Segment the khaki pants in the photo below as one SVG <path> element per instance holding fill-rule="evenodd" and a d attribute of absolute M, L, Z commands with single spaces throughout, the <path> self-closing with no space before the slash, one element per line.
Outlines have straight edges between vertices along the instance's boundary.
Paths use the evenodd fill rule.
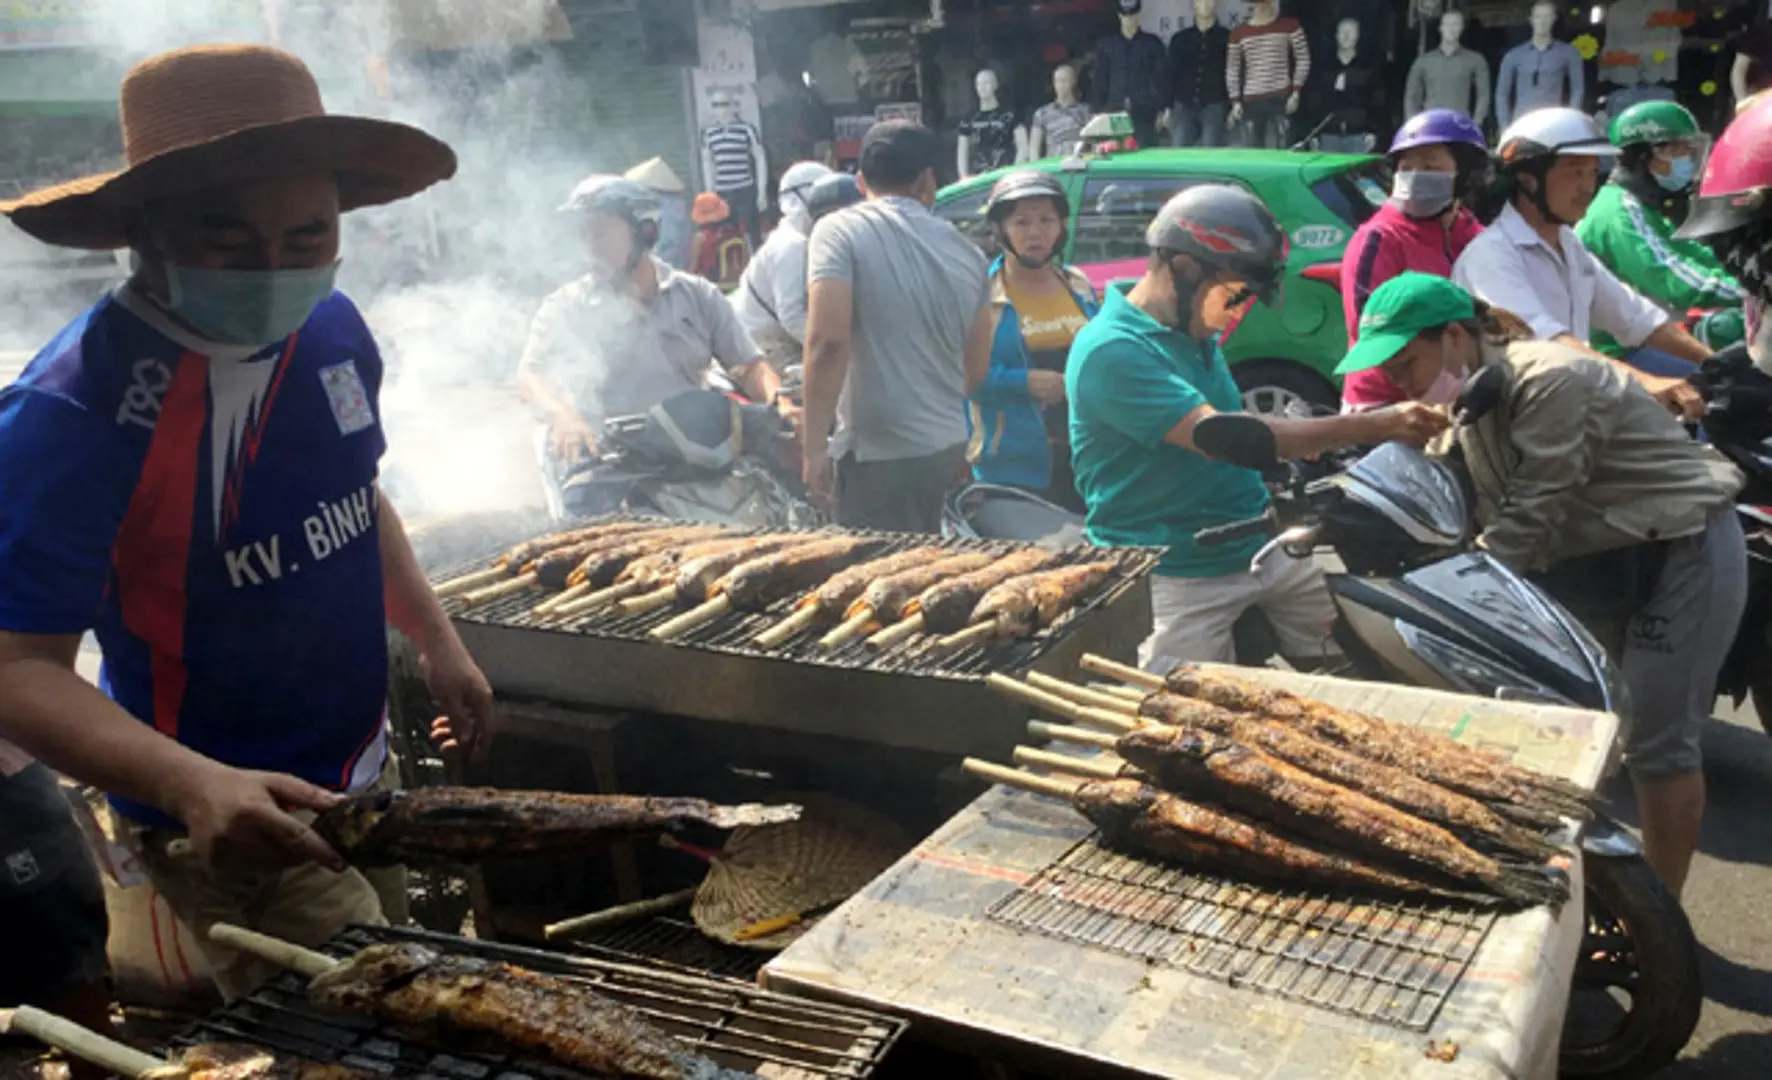
<path fill-rule="evenodd" d="M 1267 559 L 1258 574 L 1240 573 L 1214 578 L 1181 578 L 1156 575 L 1151 578 L 1154 625 L 1152 635 L 1140 646 L 1139 661 L 1144 670 L 1165 672 L 1182 663 L 1233 663 L 1260 664 L 1264 658 L 1239 658 L 1234 655 L 1233 626 L 1249 608 L 1261 608 L 1276 631 L 1283 657 L 1295 660 L 1323 660 L 1338 653 L 1331 637 L 1336 611 L 1320 570 L 1310 561 L 1277 556 Z"/>
<path fill-rule="evenodd" d="M 125 831 L 125 841 L 138 858 L 156 890 L 196 937 L 223 997 L 231 1001 L 244 996 L 281 971 L 278 966 L 207 940 L 209 928 L 217 922 L 228 922 L 309 947 L 317 947 L 351 922 L 378 925 L 407 921 L 406 874 L 402 867 L 335 873 L 313 864 L 281 870 L 268 870 L 215 867 L 189 854 L 168 855 L 167 844 L 183 835 L 173 830 L 136 827 Z M 392 756 L 373 790 L 393 790 L 399 783 Z"/>

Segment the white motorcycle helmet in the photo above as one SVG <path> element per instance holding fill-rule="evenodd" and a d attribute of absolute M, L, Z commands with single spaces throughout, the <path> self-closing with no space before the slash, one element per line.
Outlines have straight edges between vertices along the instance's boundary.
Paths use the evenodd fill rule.
<path fill-rule="evenodd" d="M 1573 226 L 1574 222 L 1561 220 L 1553 214 L 1547 204 L 1544 177 L 1559 158 L 1573 156 L 1614 159 L 1621 153 L 1593 118 L 1580 110 L 1566 107 L 1549 107 L 1535 110 L 1519 118 L 1502 133 L 1495 154 L 1503 173 L 1515 179 L 1522 175 L 1532 175 L 1536 182 L 1533 198 L 1539 210 L 1547 219 L 1560 224 Z"/>
<path fill-rule="evenodd" d="M 806 212 L 806 197 L 811 188 L 819 181 L 831 175 L 831 170 L 820 162 L 802 161 L 789 166 L 781 175 L 777 192 L 777 205 L 785 215 L 794 216 Z"/>

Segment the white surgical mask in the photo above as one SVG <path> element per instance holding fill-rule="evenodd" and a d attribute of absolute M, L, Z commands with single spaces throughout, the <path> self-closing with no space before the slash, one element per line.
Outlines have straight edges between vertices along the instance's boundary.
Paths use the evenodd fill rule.
<path fill-rule="evenodd" d="M 1443 172 L 1404 170 L 1395 175 L 1391 200 L 1405 216 L 1418 220 L 1437 217 L 1451 207 L 1455 198 L 1456 174 Z"/>
<path fill-rule="evenodd" d="M 1442 360 L 1442 369 L 1434 381 L 1419 400 L 1425 404 L 1439 406 L 1450 406 L 1456 403 L 1464 387 L 1466 373 L 1460 368 L 1455 368 L 1446 354 L 1446 347 L 1443 339 L 1441 346 Z"/>

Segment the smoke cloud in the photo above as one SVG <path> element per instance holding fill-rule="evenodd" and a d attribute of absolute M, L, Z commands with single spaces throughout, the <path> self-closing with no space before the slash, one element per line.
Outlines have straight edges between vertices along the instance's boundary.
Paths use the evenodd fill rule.
<path fill-rule="evenodd" d="M 88 29 L 100 52 L 122 67 L 163 49 L 195 43 L 258 41 L 277 44 L 300 55 L 315 70 L 329 109 L 414 123 L 449 141 L 461 159 L 457 178 L 411 201 L 351 213 L 345 219 L 339 287 L 355 300 L 375 333 L 387 365 L 381 402 L 391 450 L 384 462 L 384 488 L 406 516 L 415 520 L 475 511 L 539 506 L 541 490 L 532 447 L 533 418 L 515 399 L 515 371 L 533 311 L 548 292 L 583 272 L 582 254 L 555 210 L 576 181 L 592 171 L 620 171 L 632 164 L 633 146 L 599 148 L 594 136 L 561 139 L 558 116 L 587 114 L 583 91 L 549 45 L 571 35 L 558 0 L 360 0 L 93 0 Z M 78 301 L 21 330 L 0 345 L 37 348 L 103 286 L 82 284 Z"/>

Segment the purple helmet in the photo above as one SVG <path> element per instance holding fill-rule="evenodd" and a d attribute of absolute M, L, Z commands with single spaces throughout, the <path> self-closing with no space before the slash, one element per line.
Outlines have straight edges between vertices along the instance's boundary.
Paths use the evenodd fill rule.
<path fill-rule="evenodd" d="M 1408 119 L 1398 131 L 1389 150 L 1391 156 L 1416 147 L 1439 144 L 1464 144 L 1487 154 L 1488 146 L 1480 128 L 1470 117 L 1456 110 L 1438 108 L 1427 110 Z"/>

